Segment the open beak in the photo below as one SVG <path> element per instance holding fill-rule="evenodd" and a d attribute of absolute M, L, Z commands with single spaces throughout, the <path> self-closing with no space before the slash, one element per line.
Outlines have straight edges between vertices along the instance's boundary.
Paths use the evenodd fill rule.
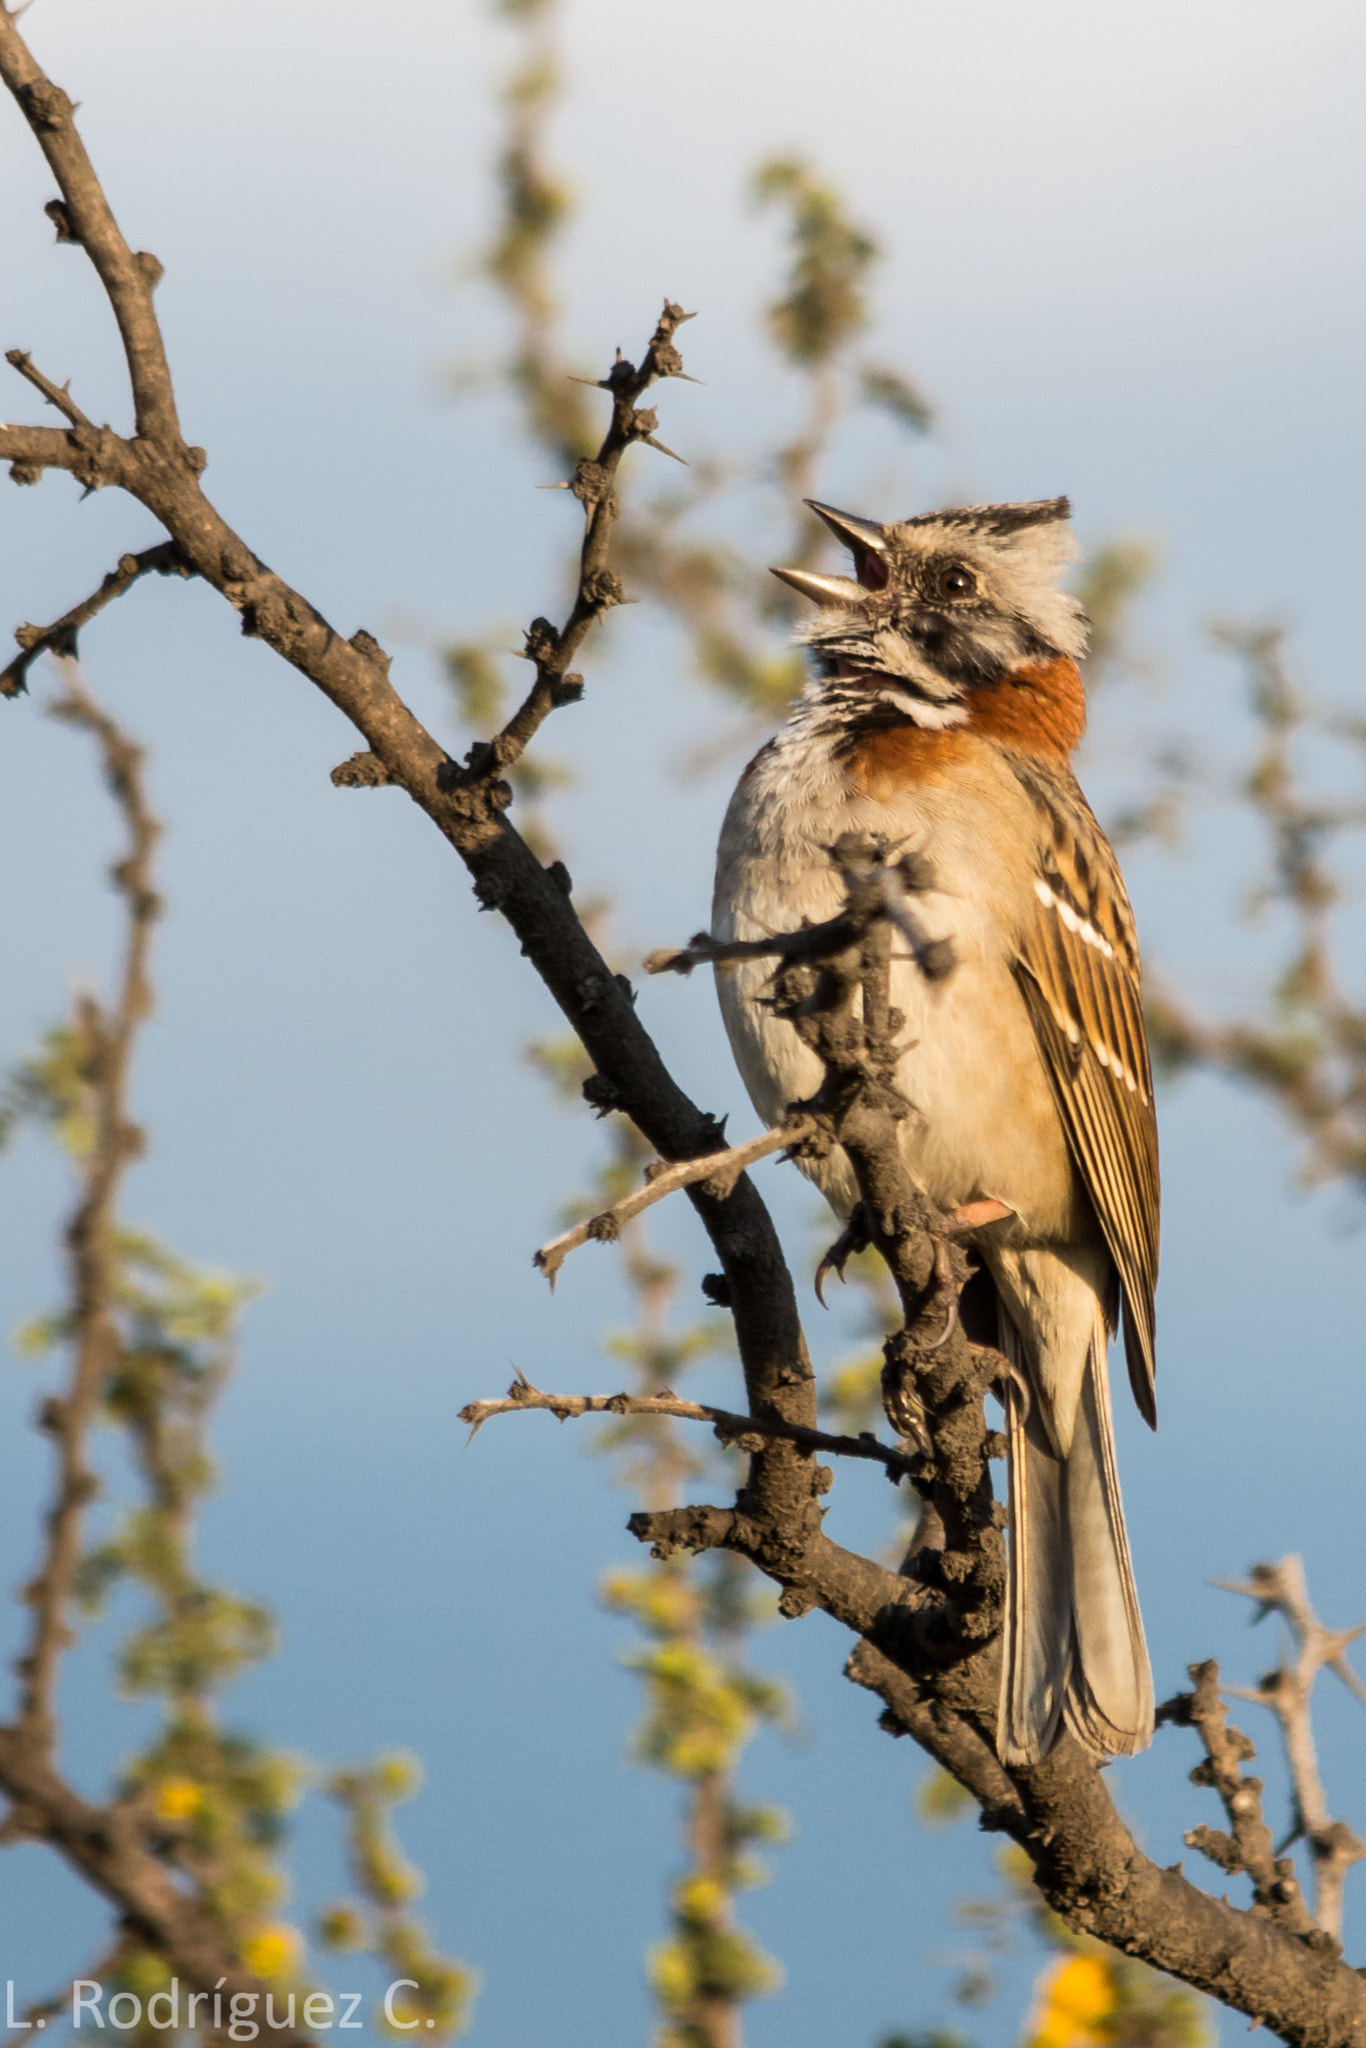
<path fill-rule="evenodd" d="M 823 575 L 798 569 L 774 567 L 770 572 L 800 594 L 823 606 L 846 606 L 861 603 L 866 594 L 865 589 L 858 583 L 847 577 Z"/>
<path fill-rule="evenodd" d="M 858 582 L 866 590 L 882 590 L 890 578 L 886 560 L 887 536 L 882 526 L 814 500 L 806 500 L 807 506 L 852 553 Z"/>

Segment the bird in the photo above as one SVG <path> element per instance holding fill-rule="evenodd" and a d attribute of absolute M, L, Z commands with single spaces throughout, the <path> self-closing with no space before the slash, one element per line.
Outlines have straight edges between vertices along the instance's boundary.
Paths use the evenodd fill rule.
<path fill-rule="evenodd" d="M 746 767 L 727 809 L 718 846 L 712 932 L 717 943 L 757 940 L 835 916 L 844 894 L 832 848 L 848 833 L 911 849 L 918 869 L 917 918 L 953 966 L 935 977 L 895 953 L 890 998 L 905 1020 L 894 1078 L 909 1110 L 897 1128 L 908 1174 L 972 1252 L 994 1300 L 1008 1443 L 1007 1576 L 997 1743 L 1003 1764 L 1026 1767 L 1047 1755 L 1065 1726 L 1099 1763 L 1146 1747 L 1154 1726 L 1152 1681 L 1119 1490 L 1107 1350 L 1122 1321 L 1128 1377 L 1141 1415 L 1156 1428 L 1154 1299 L 1159 1251 L 1158 1145 L 1135 923 L 1117 860 L 1070 767 L 1087 719 L 1081 669 L 1089 622 L 1062 579 L 1077 555 L 1067 497 L 950 508 L 883 523 L 806 501 L 852 556 L 853 576 L 780 568 L 772 572 L 817 608 L 799 630 L 813 671 L 783 726 Z M 718 994 L 733 1053 L 755 1109 L 771 1125 L 820 1087 L 822 1066 L 767 997 L 772 962 L 745 958 L 717 965 Z M 841 1219 L 856 1211 L 859 1188 L 839 1148 L 807 1169 Z"/>

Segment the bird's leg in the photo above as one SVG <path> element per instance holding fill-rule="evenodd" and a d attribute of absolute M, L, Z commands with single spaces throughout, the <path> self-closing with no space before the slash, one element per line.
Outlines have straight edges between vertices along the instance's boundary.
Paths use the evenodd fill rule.
<path fill-rule="evenodd" d="M 938 1287 L 937 1299 L 946 1309 L 945 1329 L 925 1348 L 936 1351 L 947 1342 L 958 1322 L 961 1285 L 954 1274 L 951 1251 L 954 1242 L 973 1230 L 1012 1214 L 1009 1206 L 994 1198 L 982 1198 L 961 1205 L 941 1216 L 932 1227 L 930 1233 L 934 1247 L 934 1272 Z"/>
<path fill-rule="evenodd" d="M 849 1259 L 868 1249 L 872 1240 L 864 1204 L 860 1202 L 855 1205 L 842 1232 L 823 1257 L 816 1272 L 814 1285 L 817 1298 L 823 1307 L 827 1306 L 822 1289 L 825 1278 L 832 1272 L 842 1281 Z"/>

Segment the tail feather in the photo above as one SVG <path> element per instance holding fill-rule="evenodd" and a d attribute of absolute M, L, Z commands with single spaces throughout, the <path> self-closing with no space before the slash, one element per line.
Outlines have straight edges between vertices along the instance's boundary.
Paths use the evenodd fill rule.
<path fill-rule="evenodd" d="M 1038 1408 L 1013 1384 L 1007 1390 L 1010 1550 L 998 1748 L 1007 1765 L 1037 1762 L 1051 1748 L 1061 1719 L 1088 1750 L 1104 1758 L 1145 1748 L 1154 1730 L 1152 1682 L 1126 1537 L 1113 1444 L 1104 1323 L 1099 1304 L 1070 1453 L 1060 1460 L 1050 1442 Z M 1002 1350 L 1023 1365 L 1023 1347 L 1002 1309 Z"/>

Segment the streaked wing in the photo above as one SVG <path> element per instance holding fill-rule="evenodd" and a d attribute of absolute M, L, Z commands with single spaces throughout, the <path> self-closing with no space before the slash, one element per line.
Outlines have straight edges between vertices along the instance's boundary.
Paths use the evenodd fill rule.
<path fill-rule="evenodd" d="M 1120 1276 L 1128 1373 L 1139 1409 L 1155 1425 L 1154 1297 L 1158 1267 L 1159 1209 L 1157 1135 L 1132 916 L 1113 853 L 1074 787 L 1048 806 L 1053 833 L 1034 880 L 1036 915 L 1025 936 L 1017 969 L 1069 1141 Z"/>

